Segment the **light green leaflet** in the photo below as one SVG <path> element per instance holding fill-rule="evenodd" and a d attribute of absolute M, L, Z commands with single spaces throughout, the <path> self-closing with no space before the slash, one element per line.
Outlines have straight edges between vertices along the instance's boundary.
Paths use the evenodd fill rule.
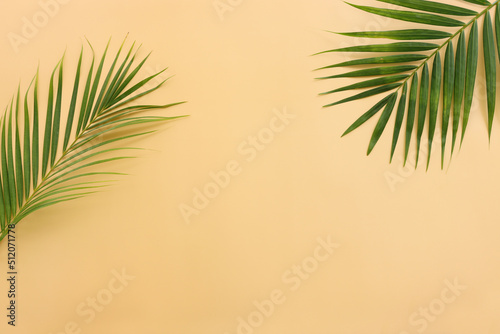
<path fill-rule="evenodd" d="M 95 192 L 109 184 L 116 176 L 125 174 L 95 169 L 106 163 L 135 157 L 124 152 L 138 149 L 133 147 L 116 146 L 123 140 L 145 135 L 155 132 L 149 128 L 156 123 L 175 119 L 183 116 L 172 117 L 145 115 L 141 112 L 168 108 L 185 102 L 160 105 L 137 104 L 140 99 L 161 87 L 166 80 L 153 83 L 163 71 L 141 79 L 139 74 L 149 55 L 139 61 L 135 43 L 124 53 L 125 40 L 110 62 L 109 68 L 106 64 L 109 42 L 100 60 L 96 58 L 93 48 L 89 69 L 83 69 L 84 48 L 81 50 L 76 70 L 67 70 L 64 65 L 65 55 L 58 63 L 50 76 L 47 100 L 39 97 L 39 77 L 37 73 L 25 93 L 21 94 L 20 86 L 8 105 L 0 122 L 0 240 L 6 237 L 10 229 L 32 212 L 59 203 L 76 199 Z M 75 73 L 72 79 L 68 77 L 68 73 Z M 46 101 L 46 108 L 41 105 Z"/>
<path fill-rule="evenodd" d="M 357 128 L 381 111 L 370 140 L 367 154 L 371 153 L 392 118 L 394 118 L 390 156 L 392 162 L 400 136 L 404 136 L 404 164 L 406 164 L 410 151 L 414 151 L 417 168 L 421 151 L 426 152 L 428 169 L 435 137 L 440 135 L 441 167 L 443 169 L 447 150 L 453 155 L 459 132 L 460 146 L 464 139 L 471 111 L 476 80 L 484 80 L 486 95 L 481 104 L 487 112 L 487 134 L 491 137 L 495 116 L 497 85 L 497 66 L 500 55 L 500 1 L 472 0 L 452 0 L 447 3 L 423 0 L 376 0 L 380 3 L 389 4 L 391 9 L 372 6 L 349 5 L 372 14 L 408 22 L 408 28 L 400 30 L 355 32 L 338 33 L 347 37 L 395 40 L 391 43 L 376 43 L 323 51 L 316 54 L 332 54 L 340 52 L 348 52 L 360 55 L 355 59 L 318 68 L 323 72 L 329 70 L 330 74 L 319 77 L 320 80 L 343 80 L 339 78 L 360 78 L 359 82 L 334 88 L 321 94 L 325 97 L 340 92 L 350 92 L 347 97 L 324 105 L 328 107 L 382 94 L 383 98 L 353 123 L 343 135 Z M 484 62 L 484 78 L 477 77 L 479 58 Z M 351 68 L 340 74 L 338 68 Z"/>

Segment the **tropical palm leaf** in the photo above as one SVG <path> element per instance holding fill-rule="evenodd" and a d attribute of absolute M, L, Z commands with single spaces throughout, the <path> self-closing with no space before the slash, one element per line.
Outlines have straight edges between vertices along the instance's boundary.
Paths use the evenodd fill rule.
<path fill-rule="evenodd" d="M 406 163 L 415 131 L 416 133 L 416 168 L 418 164 L 419 153 L 426 120 L 428 124 L 427 169 L 431 156 L 431 149 L 439 119 L 441 134 L 441 169 L 444 163 L 448 134 L 451 130 L 451 157 L 455 148 L 461 120 L 462 121 L 460 145 L 462 144 L 470 115 L 479 57 L 484 57 L 488 138 L 491 137 L 496 102 L 497 58 L 496 52 L 500 57 L 500 21 L 499 0 L 492 2 L 484 0 L 462 0 L 475 5 L 476 11 L 459 5 L 461 1 L 456 0 L 456 5 L 424 0 L 377 0 L 402 9 L 391 9 L 348 4 L 358 9 L 372 14 L 409 22 L 416 26 L 403 30 L 398 30 L 367 32 L 348 32 L 339 34 L 351 37 L 392 39 L 398 41 L 393 43 L 361 45 L 324 51 L 316 54 L 337 52 L 382 53 L 376 57 L 364 57 L 323 67 L 317 70 L 323 70 L 341 67 L 363 67 L 345 73 L 317 78 L 322 80 L 349 77 L 371 78 L 320 94 L 324 95 L 345 91 L 365 89 L 339 101 L 324 105 L 328 107 L 375 95 L 387 93 L 383 98 L 351 125 L 343 135 L 352 131 L 383 110 L 370 140 L 367 153 L 370 154 L 381 136 L 394 110 L 396 110 L 390 157 L 392 161 L 401 132 L 405 134 L 404 157 L 404 165 Z M 478 26 L 482 26 L 483 43 L 480 49 Z M 491 18 L 491 10 L 495 10 L 494 23 Z M 445 27 L 442 31 L 435 27 Z M 406 125 L 402 124 L 406 115 Z M 403 125 L 406 131 L 401 131 Z"/>
<path fill-rule="evenodd" d="M 163 71 L 138 81 L 138 74 L 149 56 L 137 62 L 137 50 L 134 43 L 123 56 L 124 44 L 120 47 L 108 68 L 105 64 L 108 52 L 109 42 L 101 58 L 97 60 L 91 45 L 92 57 L 89 69 L 84 71 L 83 60 L 85 50 L 81 50 L 72 85 L 68 87 L 71 92 L 67 100 L 65 93 L 66 79 L 63 56 L 54 69 L 49 81 L 46 113 L 42 114 L 39 96 L 39 73 L 35 76 L 25 93 L 21 94 L 20 86 L 8 106 L 0 122 L 0 241 L 25 217 L 36 210 L 59 203 L 76 199 L 95 192 L 109 183 L 111 178 L 122 173 L 95 170 L 94 168 L 110 162 L 134 157 L 123 153 L 137 148 L 116 146 L 120 141 L 154 132 L 153 130 L 139 129 L 137 125 L 145 125 L 175 119 L 182 116 L 171 117 L 143 115 L 138 112 L 172 107 L 183 102 L 160 105 L 136 104 L 135 101 L 160 88 L 166 80 L 150 87 L 153 79 L 157 78 Z M 40 121 L 44 115 L 45 120 L 43 129 Z M 105 177 L 100 179 L 95 176 Z"/>

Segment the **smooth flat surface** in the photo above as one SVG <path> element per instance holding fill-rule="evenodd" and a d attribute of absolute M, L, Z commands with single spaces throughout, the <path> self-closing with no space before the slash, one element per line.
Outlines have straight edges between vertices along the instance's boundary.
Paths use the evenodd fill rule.
<path fill-rule="evenodd" d="M 20 79 L 25 88 L 40 62 L 41 85 L 47 87 L 49 73 L 66 49 L 66 67 L 74 70 L 85 35 L 100 54 L 111 35 L 114 52 L 126 34 L 143 45 L 142 56 L 153 50 L 148 66 L 150 72 L 169 66 L 165 77 L 175 74 L 162 90 L 144 100 L 154 104 L 188 100 L 187 104 L 166 111 L 169 115 L 188 114 L 192 116 L 161 127 L 159 133 L 133 143 L 151 149 L 140 154 L 140 159 L 115 165 L 116 169 L 131 174 L 106 191 L 81 200 L 48 208 L 29 216 L 18 227 L 19 293 L 18 326 L 12 328 L 6 324 L 6 244 L 0 245 L 0 332 L 29 334 L 82 333 L 289 334 L 364 333 L 500 333 L 498 310 L 500 306 L 500 230 L 498 212 L 500 152 L 500 127 L 496 118 L 490 147 L 487 140 L 485 99 L 477 99 L 464 145 L 444 172 L 439 169 L 439 151 L 436 146 L 429 171 L 401 168 L 402 146 L 398 147 L 393 165 L 388 165 L 390 132 L 385 133 L 370 157 L 364 156 L 374 124 L 373 120 L 341 140 L 342 132 L 377 100 L 371 99 L 326 109 L 321 106 L 345 95 L 318 98 L 317 93 L 351 82 L 318 82 L 313 69 L 347 59 L 348 55 L 332 54 L 310 57 L 315 52 L 354 44 L 354 40 L 324 32 L 396 29 L 404 24 L 367 15 L 340 1 L 215 1 L 210 0 L 158 1 L 71 0 L 53 10 L 53 15 L 17 49 L 9 40 L 8 33 L 22 34 L 23 25 L 44 10 L 36 0 L 4 3 L 0 16 L 0 47 L 2 51 L 0 104 L 7 105 Z M 224 170 L 233 173 L 217 187 L 212 180 Z M 197 200 L 197 213 L 182 216 L 182 208 L 194 207 Z M 212 198 L 200 199 L 197 193 L 207 188 Z M 219 11 L 213 5 L 223 3 L 233 10 Z M 357 0 L 358 4 L 376 5 L 374 0 Z M 106 303 L 91 307 L 93 298 Z M 478 83 L 478 97 L 485 88 Z"/>

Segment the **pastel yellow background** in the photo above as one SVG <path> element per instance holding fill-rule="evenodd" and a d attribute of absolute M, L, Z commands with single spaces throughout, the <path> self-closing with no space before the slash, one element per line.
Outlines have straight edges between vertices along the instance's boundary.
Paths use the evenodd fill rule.
<path fill-rule="evenodd" d="M 312 69 L 345 60 L 348 55 L 332 54 L 310 57 L 315 52 L 353 44 L 353 40 L 331 34 L 323 30 L 345 31 L 394 29 L 405 24 L 372 17 L 336 0 L 299 1 L 225 0 L 154 1 L 74 0 L 59 5 L 52 18 L 16 52 L 7 34 L 22 34 L 23 16 L 30 20 L 43 9 L 37 0 L 3 2 L 0 18 L 1 75 L 0 104 L 7 105 L 20 79 L 24 88 L 39 67 L 45 88 L 51 70 L 66 49 L 66 68 L 71 77 L 85 35 L 101 53 L 110 35 L 114 52 L 125 35 L 143 44 L 142 56 L 153 50 L 145 73 L 169 66 L 165 77 L 176 74 L 160 91 L 145 99 L 150 103 L 166 103 L 186 100 L 190 103 L 167 110 L 168 115 L 188 114 L 192 116 L 160 127 L 160 132 L 132 143 L 150 150 L 139 153 L 140 159 L 115 164 L 113 168 L 131 174 L 100 194 L 41 210 L 25 219 L 16 229 L 18 238 L 18 326 L 7 326 L 6 243 L 0 246 L 0 332 L 29 334 L 82 333 L 269 334 L 273 333 L 304 334 L 500 333 L 500 232 L 498 207 L 500 187 L 500 125 L 497 117 L 489 147 L 485 122 L 485 103 L 478 83 L 478 98 L 463 147 L 444 172 L 439 169 L 439 150 L 436 146 L 429 171 L 401 168 L 402 149 L 399 145 L 393 165 L 388 165 L 390 129 L 369 157 L 364 156 L 375 120 L 341 140 L 340 134 L 376 100 L 369 99 L 324 110 L 321 106 L 344 96 L 318 97 L 318 93 L 351 81 L 318 82 Z M 187 221 L 181 213 L 182 204 L 192 206 L 196 191 L 212 182 L 211 173 L 221 172 L 231 161 L 239 167 L 229 184 Z M 249 162 L 240 149 L 272 122 L 277 111 L 290 113 L 289 123 Z M 76 310 L 90 298 L 107 296 L 110 282 L 118 286 L 113 273 L 123 271 L 133 277 L 91 321 Z M 254 301 L 261 302 L 282 293 L 261 322 Z M 455 281 L 464 289 L 458 292 L 450 303 L 442 303 L 442 292 Z M 321 244 L 317 238 L 340 245 L 331 255 L 323 249 L 320 262 L 313 256 Z M 417 311 L 441 305 L 446 307 L 426 323 Z M 294 265 L 307 266 L 312 271 L 303 279 L 289 272 Z M 213 3 L 224 3 L 232 9 L 218 13 Z M 239 328 L 242 318 L 259 326 Z M 373 0 L 356 0 L 357 4 L 374 4 Z"/>

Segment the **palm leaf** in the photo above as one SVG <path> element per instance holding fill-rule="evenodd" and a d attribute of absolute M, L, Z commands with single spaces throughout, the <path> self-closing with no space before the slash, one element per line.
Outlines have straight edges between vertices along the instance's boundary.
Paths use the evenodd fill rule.
<path fill-rule="evenodd" d="M 370 139 L 367 154 L 371 153 L 387 126 L 399 97 L 394 119 L 390 156 L 392 162 L 401 132 L 405 133 L 404 148 L 404 165 L 407 160 L 412 142 L 415 141 L 415 164 L 417 168 L 426 121 L 428 130 L 427 167 L 429 167 L 436 128 L 440 129 L 441 168 L 444 168 L 445 154 L 448 145 L 452 156 L 460 130 L 460 145 L 463 142 L 471 110 L 479 56 L 483 58 L 484 62 L 486 95 L 484 105 L 487 111 L 487 134 L 491 137 L 496 104 L 497 59 L 500 55 L 500 0 L 490 2 L 485 0 L 456 0 L 452 3 L 423 0 L 377 0 L 392 5 L 394 9 L 348 4 L 358 9 L 372 14 L 408 22 L 408 29 L 367 32 L 343 32 L 337 33 L 347 37 L 400 40 L 402 42 L 365 44 L 323 51 L 316 54 L 328 54 L 341 52 L 370 53 L 381 54 L 374 57 L 363 57 L 322 67 L 317 70 L 336 71 L 340 68 L 351 68 L 351 70 L 322 76 L 321 80 L 335 80 L 339 78 L 350 78 L 367 77 L 358 82 L 332 89 L 319 95 L 325 96 L 344 91 L 356 90 L 356 92 L 340 100 L 328 103 L 325 108 L 380 94 L 386 95 L 350 126 L 343 136 L 354 130 L 384 108 Z M 479 45 L 479 28 L 482 28 L 482 46 Z M 451 131 L 451 143 L 446 139 Z M 405 131 L 401 131 L 406 117 Z M 473 4 L 465 6 L 464 1 Z"/>
<path fill-rule="evenodd" d="M 125 56 L 121 56 L 125 40 L 108 68 L 106 64 L 109 43 L 100 59 L 96 59 L 92 45 L 92 61 L 87 71 L 83 65 L 84 49 L 81 50 L 72 85 L 66 88 L 68 80 L 63 56 L 50 75 L 45 116 L 40 114 L 41 100 L 39 96 L 39 76 L 38 71 L 25 93 L 21 94 L 20 86 L 8 105 L 0 122 L 0 241 L 4 238 L 15 225 L 32 212 L 56 204 L 76 199 L 95 192 L 109 184 L 115 176 L 124 174 L 96 169 L 105 164 L 135 156 L 123 153 L 137 149 L 133 147 L 115 147 L 122 141 L 151 133 L 155 131 L 142 129 L 137 125 L 147 125 L 172 120 L 183 116 L 172 117 L 143 115 L 138 112 L 174 107 L 182 102 L 159 105 L 137 104 L 133 102 L 160 88 L 166 80 L 152 87 L 147 86 L 159 73 L 138 81 L 140 71 L 148 56 L 137 63 L 137 50 L 134 42 Z M 45 117 L 44 128 L 39 125 L 41 116 Z M 72 91 L 66 100 L 65 91 Z"/>

